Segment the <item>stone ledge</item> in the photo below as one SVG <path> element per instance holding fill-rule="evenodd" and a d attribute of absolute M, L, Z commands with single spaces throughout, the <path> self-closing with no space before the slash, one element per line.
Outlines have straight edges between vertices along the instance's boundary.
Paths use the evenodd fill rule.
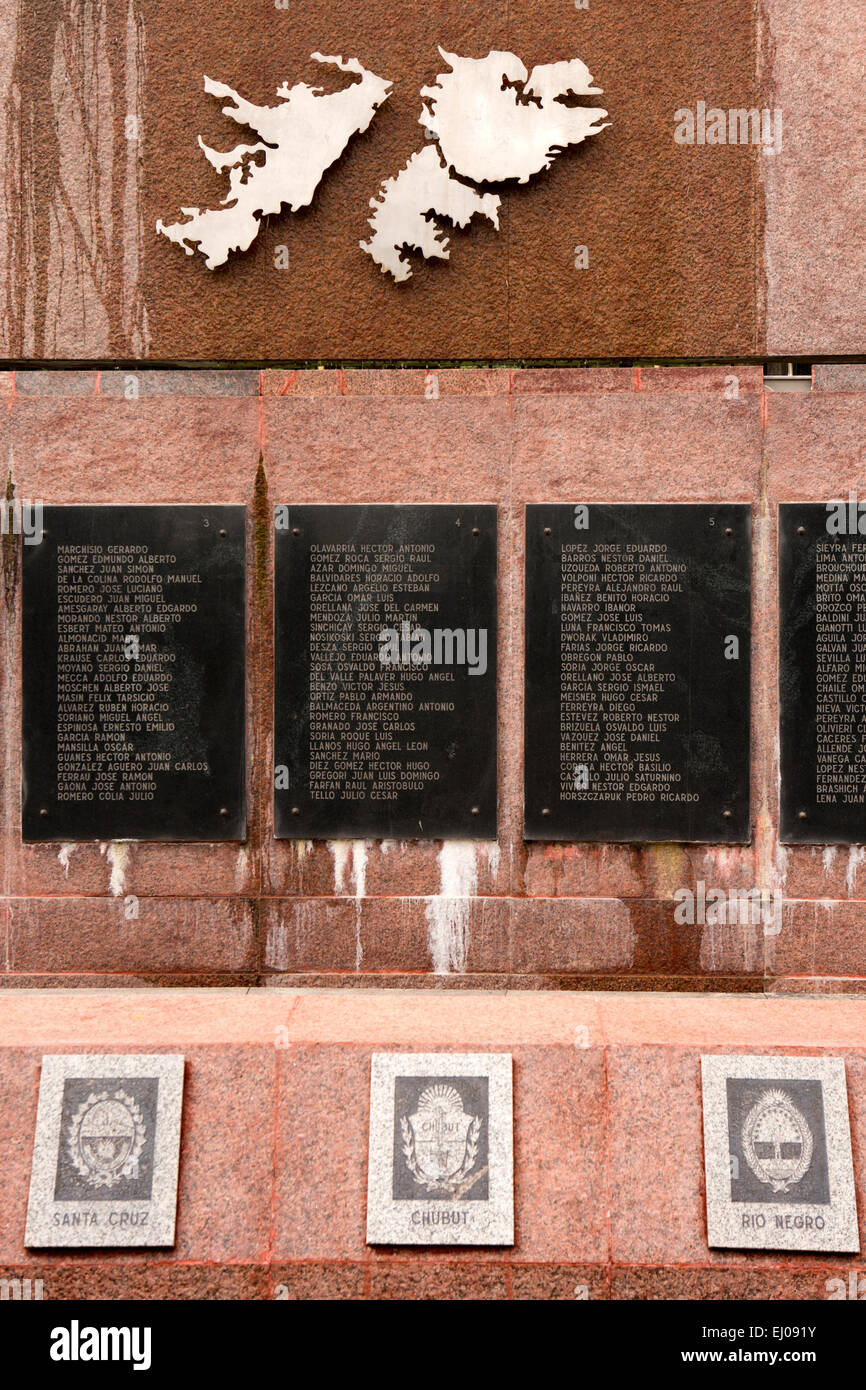
<path fill-rule="evenodd" d="M 860 1268 L 862 1257 L 709 1251 L 706 1244 L 699 1055 L 704 1050 L 845 1055 L 861 1222 L 866 1214 L 866 999 L 552 993 L 282 990 L 246 992 L 238 988 L 206 991 L 17 991 L 0 997 L 0 1142 L 9 1159 L 0 1202 L 0 1278 L 43 1279 L 45 1299 L 121 1297 L 212 1298 L 826 1298 L 828 1281 Z M 40 1059 L 44 1051 L 183 1050 L 187 1063 L 176 1248 L 169 1252 L 29 1252 L 22 1247 Z M 508 1050 L 514 1055 L 516 1240 L 509 1251 L 368 1249 L 364 1237 L 370 1056 L 374 1050 Z"/>

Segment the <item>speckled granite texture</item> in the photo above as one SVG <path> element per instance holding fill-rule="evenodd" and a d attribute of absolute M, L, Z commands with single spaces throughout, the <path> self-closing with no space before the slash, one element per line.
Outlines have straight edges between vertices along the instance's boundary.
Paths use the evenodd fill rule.
<path fill-rule="evenodd" d="M 863 1222 L 866 1137 L 866 1001 L 601 994 L 366 991 L 179 991 L 170 992 L 14 991 L 0 997 L 0 1142 L 8 1161 L 0 1201 L 0 1277 L 43 1278 L 46 1298 L 82 1297 L 345 1298 L 828 1298 L 831 1284 L 861 1267 L 860 1256 L 825 1253 L 709 1250 L 706 1224 L 700 1057 L 711 1053 L 844 1058 L 859 1214 Z M 171 1251 L 27 1251 L 24 1232 L 40 1060 L 44 1052 L 93 1052 L 96 1036 L 107 1052 L 182 1052 L 187 1062 L 175 1245 Z M 371 1055 L 381 1053 L 509 1053 L 513 1059 L 515 1194 L 513 1248 L 371 1248 L 365 1240 Z"/>

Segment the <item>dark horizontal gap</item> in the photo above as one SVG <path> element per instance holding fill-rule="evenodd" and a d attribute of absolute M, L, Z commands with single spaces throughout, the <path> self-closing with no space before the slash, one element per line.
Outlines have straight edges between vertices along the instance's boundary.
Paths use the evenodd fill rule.
<path fill-rule="evenodd" d="M 789 363 L 794 366 L 794 375 L 808 375 L 814 365 L 866 365 L 866 355 L 833 356 L 777 359 L 727 353 L 720 357 L 676 358 L 489 359 L 284 359 L 262 360 L 102 359 L 0 359 L 0 371 L 76 371 L 80 372 L 193 371 L 396 370 L 508 369 L 523 370 L 560 368 L 587 369 L 678 367 L 685 368 L 727 365 L 762 366 L 769 376 L 768 368 Z"/>

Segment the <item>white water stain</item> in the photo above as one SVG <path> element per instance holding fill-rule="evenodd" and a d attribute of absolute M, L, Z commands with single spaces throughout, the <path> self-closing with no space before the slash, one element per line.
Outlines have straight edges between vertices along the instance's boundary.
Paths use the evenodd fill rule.
<path fill-rule="evenodd" d="M 248 846 L 242 844 L 237 851 L 235 869 L 235 881 L 237 887 L 242 887 L 247 881 L 250 858 L 250 851 Z"/>
<path fill-rule="evenodd" d="M 290 970 L 289 931 L 293 930 L 296 955 L 304 957 L 309 927 L 315 928 L 318 921 L 318 903 L 304 902 L 292 905 L 288 918 L 281 913 L 273 915 L 268 924 L 265 951 L 265 960 L 268 968 L 278 971 L 286 971 Z"/>
<path fill-rule="evenodd" d="M 568 969 L 580 973 L 597 972 L 601 969 L 629 968 L 633 966 L 637 939 L 631 912 L 627 903 L 620 899 L 596 900 L 585 914 L 572 915 L 568 920 L 573 934 L 566 945 Z M 542 931 L 560 916 L 563 906 L 562 901 L 550 900 L 541 918 Z"/>
<path fill-rule="evenodd" d="M 78 0 L 47 7 L 44 25 L 37 30 L 32 6 L 8 5 L 0 21 L 0 100 L 8 116 L 0 143 L 3 194 L 0 200 L 0 277 L 13 288 L 0 336 L 5 356 L 106 356 L 114 337 L 131 359 L 148 356 L 149 334 L 142 275 L 145 243 L 143 224 L 145 46 L 143 0 L 127 0 L 124 36 L 121 2 L 110 8 L 105 0 Z M 16 72 L 21 52 L 38 44 L 46 59 L 42 84 L 22 83 Z M 35 112 L 51 123 L 53 159 L 46 165 Z M 117 125 L 126 130 L 126 140 L 116 141 Z"/>
<path fill-rule="evenodd" d="M 822 867 L 825 875 L 829 874 L 833 867 L 837 853 L 837 848 L 834 846 L 829 846 L 824 848 L 822 855 Z"/>
<path fill-rule="evenodd" d="M 706 848 L 703 853 L 703 866 L 701 875 L 709 885 L 713 885 L 731 882 L 742 861 L 742 851 L 740 846 L 719 846 Z"/>
<path fill-rule="evenodd" d="M 866 849 L 858 846 L 850 846 L 846 876 L 846 888 L 849 898 L 853 896 L 856 888 L 858 870 L 866 858 Z"/>
<path fill-rule="evenodd" d="M 498 875 L 501 858 L 501 848 L 497 840 L 484 843 L 483 847 L 486 853 L 489 873 L 492 881 L 495 881 Z"/>
<path fill-rule="evenodd" d="M 363 950 L 361 936 L 362 901 L 365 895 L 368 849 L 367 842 L 363 840 L 334 840 L 326 842 L 334 860 L 334 891 L 337 896 L 347 895 L 346 881 L 348 872 L 351 876 L 352 886 L 348 893 L 355 898 L 355 971 L 359 972 L 363 958 Z"/>
<path fill-rule="evenodd" d="M 59 862 L 64 871 L 65 877 L 68 877 L 70 862 L 70 857 L 77 847 L 77 843 L 64 843 L 61 846 L 57 856 Z"/>
<path fill-rule="evenodd" d="M 777 889 L 784 892 L 786 885 L 788 868 L 791 851 L 781 844 L 777 843 L 773 868 L 774 868 L 773 881 L 770 885 L 771 889 Z"/>
<path fill-rule="evenodd" d="M 702 931 L 699 956 L 701 968 L 713 972 L 737 972 L 742 969 L 753 972 L 761 968 L 764 954 L 763 945 L 764 937 L 763 924 L 753 924 L 750 919 L 749 923 L 723 924 L 704 924 Z"/>
<path fill-rule="evenodd" d="M 109 892 L 116 897 L 124 896 L 126 888 L 126 874 L 129 866 L 130 850 L 129 842 L 120 842 L 100 843 L 100 853 L 106 856 L 111 868 L 111 872 L 109 880 Z"/>
<path fill-rule="evenodd" d="M 448 841 L 443 844 L 438 856 L 440 879 L 439 893 L 429 900 L 426 912 L 428 928 L 428 945 L 434 974 L 462 973 L 466 970 L 469 942 L 469 922 L 472 899 L 477 889 L 476 841 Z"/>
<path fill-rule="evenodd" d="M 368 846 L 365 840 L 335 840 L 326 842 L 334 860 L 334 890 L 336 895 L 341 896 L 347 894 L 361 899 L 365 893 Z M 351 878 L 351 886 L 347 888 L 347 871 Z"/>

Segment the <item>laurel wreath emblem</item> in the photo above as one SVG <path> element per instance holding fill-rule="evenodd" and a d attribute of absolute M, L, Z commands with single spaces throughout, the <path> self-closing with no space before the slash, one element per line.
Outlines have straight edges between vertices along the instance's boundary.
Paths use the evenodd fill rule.
<path fill-rule="evenodd" d="M 415 1182 L 430 1192 L 447 1192 L 452 1193 L 462 1184 L 473 1168 L 477 1157 L 482 1121 L 481 1115 L 472 1118 L 468 1131 L 464 1159 L 458 1172 L 450 1178 L 437 1180 L 427 1178 L 420 1169 L 416 1158 L 414 1136 L 406 1117 L 402 1117 L 400 1121 L 403 1143 L 402 1148 L 406 1163 Z"/>
<path fill-rule="evenodd" d="M 112 1187 L 124 1179 L 137 1175 L 138 1163 L 145 1143 L 146 1129 L 143 1116 L 133 1097 L 121 1089 L 111 1094 L 107 1090 L 91 1094 L 79 1106 L 69 1125 L 67 1137 L 68 1152 L 76 1170 L 87 1182 L 96 1187 Z M 95 1173 L 82 1156 L 80 1144 L 80 1129 L 85 1116 L 98 1102 L 112 1100 L 121 1104 L 129 1114 L 134 1130 L 133 1146 L 122 1168 L 116 1173 Z"/>

